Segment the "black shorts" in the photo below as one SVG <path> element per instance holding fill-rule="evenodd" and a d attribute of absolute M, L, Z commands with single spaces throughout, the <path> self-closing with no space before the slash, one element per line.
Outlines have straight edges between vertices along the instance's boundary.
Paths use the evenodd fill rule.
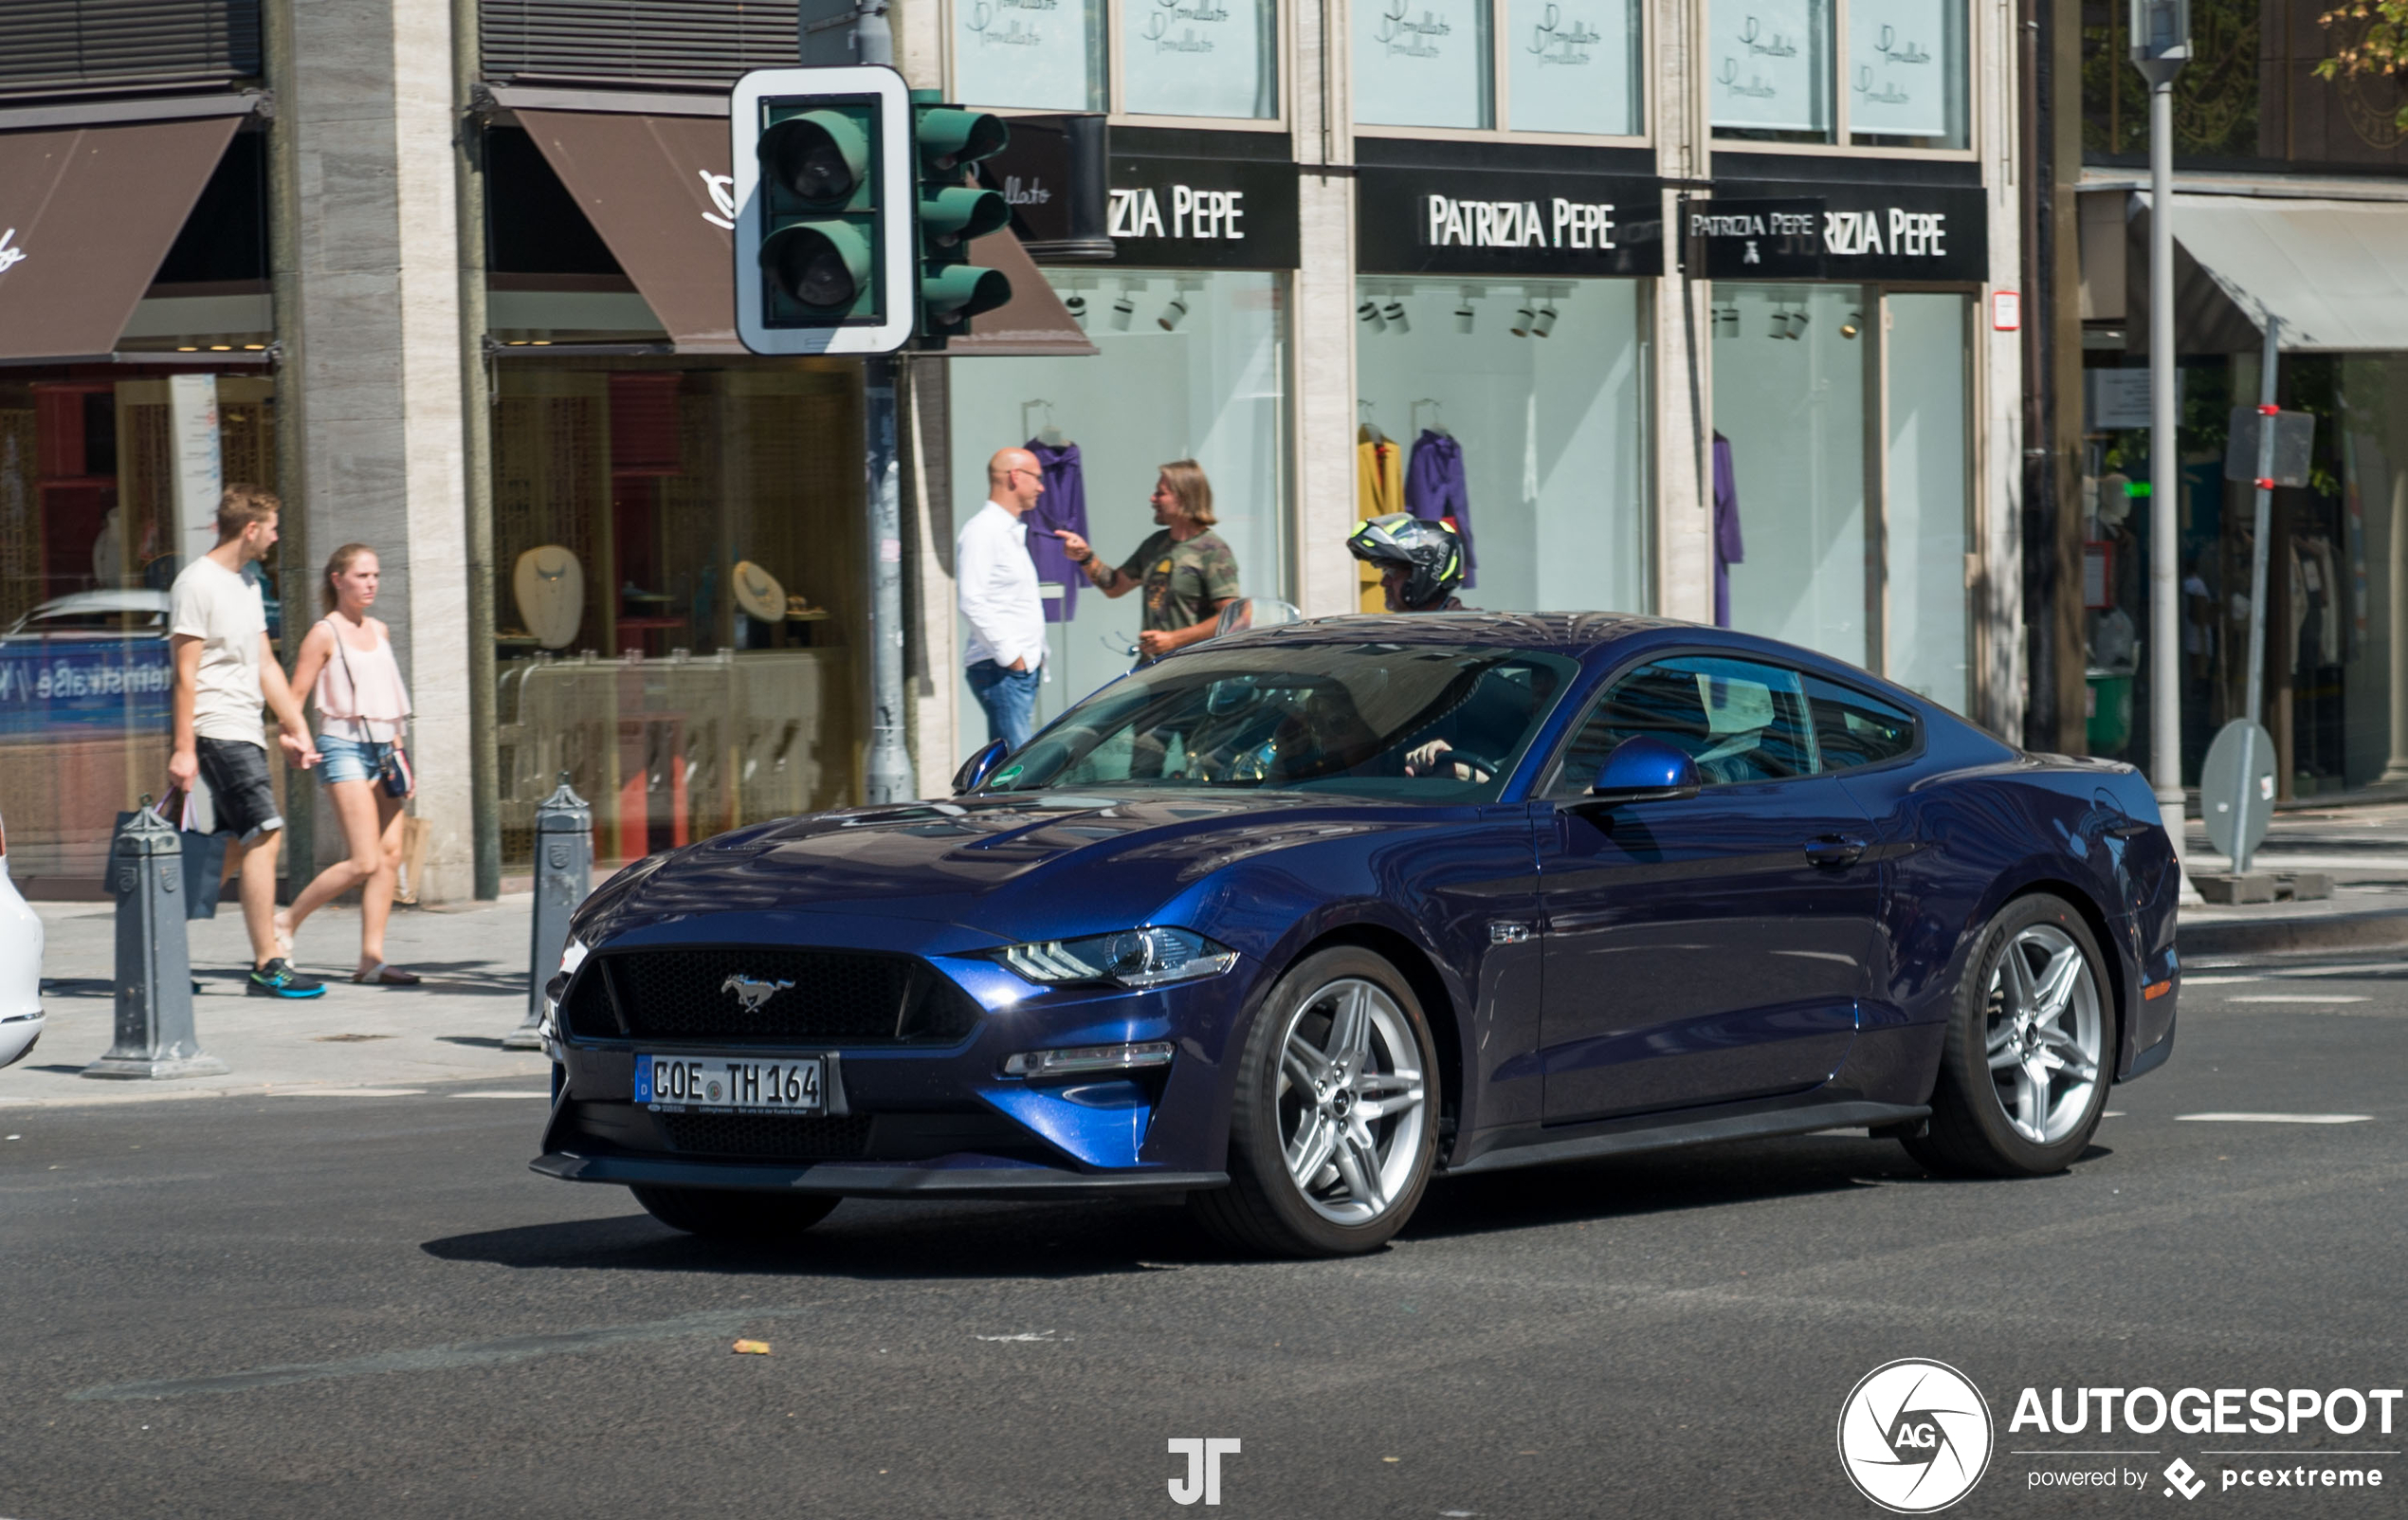
<path fill-rule="evenodd" d="M 233 833 L 242 844 L 248 846 L 265 834 L 283 828 L 273 789 L 265 749 L 246 742 L 197 737 L 195 742 L 200 776 L 210 793 L 217 833 Z"/>

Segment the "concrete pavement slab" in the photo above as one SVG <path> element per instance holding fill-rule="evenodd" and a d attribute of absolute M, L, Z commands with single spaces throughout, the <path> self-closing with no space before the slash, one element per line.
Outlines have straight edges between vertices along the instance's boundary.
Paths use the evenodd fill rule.
<path fill-rule="evenodd" d="M 47 937 L 43 973 L 47 1027 L 40 1044 L 25 1061 L 0 1072 L 0 1108 L 127 1103 L 334 1090 L 392 1090 L 506 1076 L 524 1076 L 535 1089 L 548 1080 L 548 1063 L 538 1053 L 504 1051 L 499 1042 L 523 1019 L 532 898 L 520 895 L 459 907 L 395 910 L 386 936 L 389 961 L 427 978 L 418 987 L 363 987 L 347 981 L 357 956 L 358 916 L 352 907 L 329 907 L 304 925 L 293 960 L 305 973 L 328 978 L 326 995 L 307 1001 L 246 997 L 249 954 L 238 908 L 190 925 L 192 965 L 204 990 L 193 1001 L 201 1047 L 231 1068 L 224 1076 L 152 1082 L 93 1080 L 79 1074 L 113 1042 L 114 918 L 110 905 L 82 903 L 41 903 Z"/>

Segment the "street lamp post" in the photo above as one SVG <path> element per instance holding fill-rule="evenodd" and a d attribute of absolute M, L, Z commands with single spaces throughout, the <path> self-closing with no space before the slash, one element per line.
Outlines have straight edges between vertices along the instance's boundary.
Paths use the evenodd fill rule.
<path fill-rule="evenodd" d="M 2151 192 L 2149 303 L 2151 428 L 2149 652 L 2151 675 L 2151 779 L 2179 853 L 2183 833 L 2181 776 L 2178 426 L 2173 292 L 2171 90 L 2175 77 L 2190 57 L 2188 0 L 2129 0 L 2130 57 L 2150 85 L 2150 155 Z"/>

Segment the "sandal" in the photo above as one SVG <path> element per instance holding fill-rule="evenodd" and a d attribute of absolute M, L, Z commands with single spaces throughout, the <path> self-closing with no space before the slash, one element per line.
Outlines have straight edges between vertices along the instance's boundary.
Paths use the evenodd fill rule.
<path fill-rule="evenodd" d="M 390 986 L 421 985 L 423 979 L 418 975 L 379 961 L 368 970 L 355 972 L 350 980 L 355 983 Z"/>

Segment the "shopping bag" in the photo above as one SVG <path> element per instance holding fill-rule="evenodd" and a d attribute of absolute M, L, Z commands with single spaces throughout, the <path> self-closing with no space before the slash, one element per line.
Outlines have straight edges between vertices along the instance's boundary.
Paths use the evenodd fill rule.
<path fill-rule="evenodd" d="M 154 811 L 179 831 L 186 919 L 210 919 L 215 917 L 224 868 L 227 835 L 198 831 L 197 824 L 205 815 L 206 802 L 180 788 L 173 787 Z M 137 815 L 130 811 L 117 814 L 116 828 L 121 832 Z"/>

